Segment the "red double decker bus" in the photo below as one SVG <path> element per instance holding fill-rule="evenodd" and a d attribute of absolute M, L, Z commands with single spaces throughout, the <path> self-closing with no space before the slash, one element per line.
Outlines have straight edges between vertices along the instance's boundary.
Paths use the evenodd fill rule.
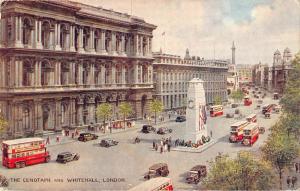
<path fill-rule="evenodd" d="M 20 139 L 17 139 L 13 140 L 3 141 L 2 146 L 2 150 L 3 154 L 2 159 L 2 165 L 8 168 L 22 168 L 28 165 L 31 165 L 40 163 L 49 162 L 50 161 L 50 157 L 49 153 L 46 149 L 44 141 L 44 139 L 40 138 L 24 138 Z"/>
<path fill-rule="evenodd" d="M 259 137 L 259 128 L 257 123 L 252 123 L 248 125 L 243 131 L 244 136 L 243 139 L 242 144 L 246 146 L 251 146 L 256 142 Z"/>
<path fill-rule="evenodd" d="M 173 191 L 173 185 L 171 179 L 166 177 L 157 177 L 144 182 L 128 190 L 131 191 Z"/>
<path fill-rule="evenodd" d="M 213 117 L 221 115 L 223 115 L 223 106 L 221 105 L 213 105 L 215 106 L 211 106 L 210 109 L 210 116 Z"/>
<path fill-rule="evenodd" d="M 246 119 L 249 123 L 250 122 L 256 123 L 257 121 L 257 115 L 255 114 L 250 114 L 250 115 L 246 117 Z"/>
<path fill-rule="evenodd" d="M 244 99 L 244 106 L 250 106 L 252 103 L 252 101 L 249 96 L 245 96 Z"/>
<path fill-rule="evenodd" d="M 229 142 L 233 143 L 234 142 L 238 142 L 243 140 L 243 132 L 244 128 L 250 123 L 247 121 L 239 121 L 235 123 L 230 126 L 230 133 Z"/>

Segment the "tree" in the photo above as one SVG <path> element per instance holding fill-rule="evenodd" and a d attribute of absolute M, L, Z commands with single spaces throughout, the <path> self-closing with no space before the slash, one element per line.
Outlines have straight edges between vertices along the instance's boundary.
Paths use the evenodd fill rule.
<path fill-rule="evenodd" d="M 300 77 L 299 79 L 300 73 L 300 52 L 295 56 L 295 58 L 292 62 L 292 66 L 294 68 L 290 71 L 289 72 L 287 84 L 284 91 L 284 94 L 280 102 L 286 112 L 300 115 Z"/>
<path fill-rule="evenodd" d="M 8 125 L 8 123 L 3 116 L 3 115 L 0 114 L 0 133 L 3 132 Z"/>
<path fill-rule="evenodd" d="M 162 112 L 163 110 L 163 105 L 161 101 L 156 99 L 155 99 L 151 101 L 150 106 L 150 110 L 153 114 L 154 112 L 155 121 L 155 125 L 156 123 L 157 113 Z"/>
<path fill-rule="evenodd" d="M 215 96 L 214 99 L 214 105 L 221 105 L 222 103 L 222 98 L 219 96 Z"/>
<path fill-rule="evenodd" d="M 240 102 L 244 97 L 244 95 L 242 91 L 240 90 L 235 90 L 237 91 L 233 91 L 230 96 L 234 101 L 235 102 Z"/>
<path fill-rule="evenodd" d="M 266 161 L 257 159 L 253 157 L 251 153 L 246 151 L 242 151 L 238 153 L 237 157 L 233 159 L 226 155 L 220 155 L 216 157 L 215 161 L 210 162 L 210 170 L 207 177 L 204 179 L 203 184 L 206 189 L 213 190 L 267 190 L 271 188 L 274 183 L 274 175 L 271 164 Z"/>
<path fill-rule="evenodd" d="M 300 136 L 300 115 L 295 114 L 291 113 L 283 113 L 280 118 L 279 122 L 273 126 L 272 126 L 271 130 L 275 132 L 284 132 L 286 133 L 289 138 L 292 133 L 296 139 L 298 137 Z"/>
<path fill-rule="evenodd" d="M 104 103 L 100 104 L 98 107 L 97 105 L 96 113 L 97 117 L 101 118 L 103 119 L 104 131 L 105 133 L 105 124 L 106 120 L 110 120 L 109 119 L 112 115 L 112 106 L 108 103 Z"/>
<path fill-rule="evenodd" d="M 122 115 L 123 115 L 124 128 L 125 130 L 125 125 L 126 117 L 131 114 L 132 114 L 133 110 L 131 105 L 127 102 L 122 102 L 119 106 L 119 111 L 121 114 Z"/>
<path fill-rule="evenodd" d="M 283 131 L 276 131 L 276 129 L 283 128 L 279 126 L 282 124 L 277 124 L 277 125 L 274 132 L 274 127 L 272 132 L 269 136 L 266 142 L 262 147 L 261 149 L 263 154 L 263 158 L 266 160 L 270 161 L 272 165 L 276 168 L 279 176 L 280 189 L 282 189 L 282 175 L 285 169 L 291 165 L 292 161 L 298 157 L 300 152 L 298 143 L 295 139 L 290 137 Z"/>

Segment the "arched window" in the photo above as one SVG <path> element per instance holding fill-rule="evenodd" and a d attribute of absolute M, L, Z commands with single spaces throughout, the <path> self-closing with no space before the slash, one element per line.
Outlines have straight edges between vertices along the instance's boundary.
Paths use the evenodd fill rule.
<path fill-rule="evenodd" d="M 101 47 L 100 43 L 101 41 L 101 34 L 99 30 L 96 30 L 95 33 L 94 37 L 94 41 L 95 49 L 97 52 L 100 51 Z"/>
<path fill-rule="evenodd" d="M 142 50 L 143 56 L 145 56 L 147 52 L 147 42 L 145 37 L 143 37 L 142 40 Z"/>
<path fill-rule="evenodd" d="M 117 84 L 123 83 L 122 82 L 122 67 L 119 63 L 117 66 L 116 64 L 116 69 L 115 80 Z"/>
<path fill-rule="evenodd" d="M 69 48 L 69 29 L 67 25 L 65 24 L 61 24 L 60 27 L 60 42 L 59 42 L 62 49 L 63 50 L 68 50 Z"/>
<path fill-rule="evenodd" d="M 28 107 L 24 107 L 23 110 L 23 127 L 25 130 L 25 131 L 30 129 L 30 109 Z"/>
<path fill-rule="evenodd" d="M 146 65 L 142 65 L 142 83 L 146 83 L 148 80 L 148 67 Z"/>
<path fill-rule="evenodd" d="M 60 76 L 61 74 L 61 80 L 60 78 L 61 82 L 61 85 L 68 85 L 69 81 L 69 75 L 70 67 L 68 63 L 61 63 L 61 72 Z"/>
<path fill-rule="evenodd" d="M 106 52 L 110 52 L 110 46 L 111 36 L 111 32 L 110 31 L 106 31 L 105 38 L 105 48 Z"/>
<path fill-rule="evenodd" d="M 101 83 L 101 64 L 97 63 L 95 65 L 94 77 L 95 79 L 95 84 L 98 85 Z"/>
<path fill-rule="evenodd" d="M 84 63 L 83 66 L 83 70 L 82 74 L 83 84 L 88 84 L 89 75 L 90 65 L 88 63 Z"/>
<path fill-rule="evenodd" d="M 112 70 L 110 65 L 108 64 L 106 64 L 105 67 L 105 84 L 110 84 L 111 82 L 111 74 Z"/>
<path fill-rule="evenodd" d="M 89 30 L 86 28 L 84 28 L 83 31 L 83 47 L 85 51 L 88 51 L 88 47 L 89 49 L 88 44 L 88 40 L 90 35 L 89 34 Z"/>
<path fill-rule="evenodd" d="M 129 82 L 129 66 L 127 65 L 123 66 L 125 67 L 125 84 L 128 84 Z"/>
<path fill-rule="evenodd" d="M 24 18 L 23 23 L 23 28 L 22 35 L 23 33 L 22 40 L 22 41 L 25 47 L 28 46 L 30 46 L 32 41 L 31 37 L 32 29 L 33 28 L 31 20 L 28 18 Z"/>
<path fill-rule="evenodd" d="M 44 60 L 43 62 L 42 60 L 41 73 L 41 85 L 44 86 L 50 85 L 53 83 L 51 83 L 53 79 L 51 74 L 53 73 L 54 69 L 54 68 L 48 61 Z"/>
<path fill-rule="evenodd" d="M 50 23 L 48 21 L 44 21 L 42 24 L 42 31 L 41 29 L 42 33 L 42 44 L 44 49 L 50 49 L 50 43 L 51 45 L 50 38 Z"/>
<path fill-rule="evenodd" d="M 26 60 L 23 63 L 23 78 L 22 85 L 25 86 L 31 86 L 33 84 L 33 80 L 34 66 L 30 61 Z"/>

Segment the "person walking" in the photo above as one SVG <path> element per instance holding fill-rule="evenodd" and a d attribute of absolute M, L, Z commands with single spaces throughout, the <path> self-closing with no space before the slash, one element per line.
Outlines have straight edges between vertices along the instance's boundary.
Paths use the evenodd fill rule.
<path fill-rule="evenodd" d="M 297 177 L 295 176 L 293 176 L 291 181 L 292 183 L 292 188 L 294 188 L 297 181 Z"/>
<path fill-rule="evenodd" d="M 48 136 L 47 135 L 46 144 L 50 144 L 50 137 Z"/>
<path fill-rule="evenodd" d="M 289 175 L 286 180 L 288 188 L 290 188 L 291 181 L 291 177 Z"/>
<path fill-rule="evenodd" d="M 59 136 L 57 134 L 56 138 L 56 142 L 59 142 Z"/>
<path fill-rule="evenodd" d="M 210 136 L 212 139 L 212 130 L 210 130 Z"/>
<path fill-rule="evenodd" d="M 163 151 L 163 146 L 160 146 L 160 152 L 162 155 Z"/>
<path fill-rule="evenodd" d="M 154 140 L 153 143 L 153 149 L 155 149 L 155 145 L 156 145 Z"/>
<path fill-rule="evenodd" d="M 295 166 L 296 173 L 298 173 L 299 169 L 299 162 L 298 164 L 296 161 Z"/>
<path fill-rule="evenodd" d="M 155 143 L 155 151 L 158 151 L 158 144 Z"/>
<path fill-rule="evenodd" d="M 165 144 L 164 149 L 165 152 L 167 152 L 168 148 L 168 144 Z"/>
<path fill-rule="evenodd" d="M 168 152 L 170 152 L 171 146 L 170 144 L 166 145 L 168 146 L 167 150 L 168 148 Z"/>

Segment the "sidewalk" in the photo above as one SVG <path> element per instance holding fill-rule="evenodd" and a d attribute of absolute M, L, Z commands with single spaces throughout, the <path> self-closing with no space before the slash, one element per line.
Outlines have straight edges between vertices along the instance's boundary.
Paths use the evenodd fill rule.
<path fill-rule="evenodd" d="M 292 168 L 290 170 L 286 170 L 283 174 L 282 181 L 282 186 L 283 190 L 300 190 L 300 170 L 297 174 L 294 166 L 292 166 Z M 290 177 L 296 176 L 297 178 L 297 180 L 294 188 L 290 187 L 288 187 L 287 182 L 287 180 L 286 182 L 288 176 L 292 176 Z M 300 163 L 300 159 L 295 160 L 299 163 Z"/>

